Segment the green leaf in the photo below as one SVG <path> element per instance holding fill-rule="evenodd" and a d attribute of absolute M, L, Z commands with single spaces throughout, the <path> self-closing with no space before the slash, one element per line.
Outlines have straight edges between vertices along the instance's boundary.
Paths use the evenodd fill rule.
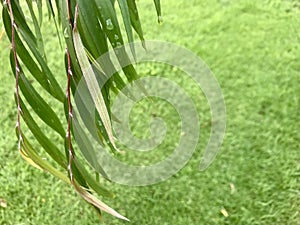
<path fill-rule="evenodd" d="M 110 0 L 104 0 L 100 1 L 95 1 L 96 3 L 96 8 L 98 11 L 97 15 L 101 23 L 103 29 L 109 40 L 111 44 L 114 48 L 120 46 L 122 46 L 124 43 L 121 33 L 119 25 L 117 18 L 117 16 L 112 3 Z"/>
<path fill-rule="evenodd" d="M 30 70 L 32 74 L 43 87 L 53 96 L 60 101 L 63 102 L 64 94 L 43 58 L 35 46 L 36 46 L 35 42 L 31 38 L 30 34 L 21 28 L 24 26 L 18 26 L 18 30 L 22 35 L 28 46 L 40 65 L 42 69 L 42 71 L 38 68 L 28 52 L 22 43 L 17 33 L 15 33 L 15 38 L 16 48 L 17 52 L 21 59 L 29 70 Z M 11 40 L 11 32 L 10 17 L 7 10 L 3 10 L 3 18 L 6 31 L 10 40 Z"/>
<path fill-rule="evenodd" d="M 39 25 L 39 23 L 34 12 L 33 6 L 32 4 L 32 0 L 26 0 L 29 11 L 33 22 L 36 36 L 37 46 L 38 49 L 44 59 L 45 60 L 46 60 L 45 55 L 44 49 L 43 40 L 40 28 L 41 26 L 41 20 Z M 40 12 L 42 9 L 42 7 L 38 7 L 39 11 L 39 13 L 40 14 L 42 14 L 42 12 Z M 42 18 L 41 15 L 39 15 L 39 16 L 40 20 Z M 36 1 L 40 3 L 41 5 L 41 1 Z"/>
<path fill-rule="evenodd" d="M 109 115 L 101 91 L 94 73 L 90 65 L 84 49 L 84 47 L 80 38 L 79 34 L 75 28 L 73 32 L 73 37 L 75 49 L 78 61 L 82 70 L 82 72 L 88 88 L 90 92 L 96 108 L 99 114 L 110 142 L 114 147 L 117 151 L 118 150 L 115 144 L 112 129 Z"/>
<path fill-rule="evenodd" d="M 61 21 L 62 31 L 64 35 L 66 46 L 67 44 L 67 49 L 70 55 L 72 68 L 72 79 L 76 85 L 77 85 L 82 77 L 82 74 L 80 66 L 77 61 L 76 55 L 73 43 L 73 37 L 72 28 L 68 20 L 68 10 L 67 6 L 66 1 L 61 1 L 57 0 L 59 4 L 59 8 L 61 9 Z M 65 53 L 65 65 L 67 69 L 67 64 L 66 55 Z M 76 91 L 73 88 L 72 91 Z"/>
<path fill-rule="evenodd" d="M 41 28 L 42 24 L 43 18 L 43 9 L 42 0 L 37 0 L 35 1 L 37 5 L 38 15 L 39 15 L 38 19 L 38 22 Z M 51 2 L 51 0 L 48 1 Z"/>
<path fill-rule="evenodd" d="M 144 40 L 142 27 L 140 21 L 138 12 L 137 7 L 135 1 L 136 0 L 127 0 L 128 5 L 129 9 L 131 23 L 133 28 L 134 28 L 139 37 L 142 42 L 144 48 L 146 48 L 145 44 L 145 40 Z"/>
<path fill-rule="evenodd" d="M 159 23 L 163 22 L 161 13 L 161 9 L 160 0 L 154 0 L 154 2 L 157 14 L 158 19 L 158 23 Z"/>
<path fill-rule="evenodd" d="M 65 132 L 63 127 L 59 119 L 55 113 L 52 109 L 43 99 L 33 87 L 23 73 L 22 69 L 19 65 L 20 70 L 18 83 L 23 94 L 26 99 L 38 116 L 49 126 L 63 137 L 65 136 Z M 15 64 L 13 56 L 13 52 L 11 51 L 10 57 L 12 70 L 15 71 Z"/>
<path fill-rule="evenodd" d="M 57 177 L 66 183 L 70 184 L 69 178 L 63 173 L 60 171 L 56 169 L 45 160 L 37 154 L 37 151 L 35 150 L 34 149 L 28 140 L 22 132 L 22 136 L 21 134 L 23 140 L 21 144 L 22 150 L 23 148 L 23 154 L 24 152 L 29 159 L 30 159 L 42 169 L 48 172 Z M 18 132 L 17 131 L 17 136 L 19 136 Z"/>
<path fill-rule="evenodd" d="M 7 35 L 12 43 L 12 36 L 11 18 L 14 18 L 14 28 L 15 33 L 13 46 L 15 47 L 19 64 L 17 85 L 22 93 L 20 96 L 15 96 L 19 112 L 26 125 L 21 125 L 22 130 L 16 128 L 20 143 L 20 152 L 23 158 L 33 165 L 51 173 L 66 182 L 72 184 L 77 192 L 87 201 L 95 207 L 121 219 L 129 220 L 91 195 L 93 191 L 102 196 L 113 197 L 114 195 L 102 186 L 75 153 L 71 143 L 71 137 L 65 137 L 65 132 L 61 121 L 52 108 L 39 92 L 42 89 L 49 93 L 48 97 L 57 99 L 65 109 L 67 121 L 68 119 L 68 103 L 64 93 L 56 79 L 57 74 L 53 74 L 46 61 L 47 53 L 44 49 L 43 35 L 41 29 L 43 18 L 43 7 L 47 7 L 49 18 L 53 19 L 59 37 L 56 17 L 61 24 L 66 46 L 71 59 L 72 74 L 71 79 L 71 89 L 73 96 L 82 77 L 86 81 L 91 98 L 91 102 L 95 105 L 97 111 L 90 114 L 83 121 L 89 130 L 101 144 L 107 144 L 112 148 L 118 150 L 115 145 L 111 124 L 110 99 L 110 91 L 124 90 L 125 81 L 116 70 L 109 56 L 103 61 L 96 61 L 99 57 L 108 52 L 110 43 L 116 54 L 117 58 L 128 81 L 132 82 L 137 78 L 137 74 L 124 47 L 124 37 L 127 37 L 133 56 L 135 57 L 132 28 L 136 31 L 144 46 L 144 38 L 135 0 L 118 0 L 126 33 L 123 38 L 115 8 L 116 0 L 93 0 L 89 1 L 83 0 L 70 1 L 50 0 L 46 1 L 46 6 L 43 6 L 42 0 L 26 0 L 28 11 L 23 10 L 24 3 L 18 0 L 3 1 L 3 19 Z M 68 177 L 39 156 L 38 152 L 25 136 L 26 132 L 22 133 L 27 127 L 44 151 L 60 166 L 67 172 L 69 153 L 70 148 L 74 154 L 74 158 L 70 166 L 75 179 L 69 180 Z M 82 132 L 75 140 L 85 158 L 92 162 L 93 152 L 93 146 L 88 142 L 86 133 Z M 57 145 L 38 124 L 39 119 L 61 136 L 64 142 L 65 152 L 59 149 Z M 29 80 L 29 76 L 25 76 L 21 68 L 25 66 L 40 86 L 36 88 Z M 160 19 L 161 12 L 159 0 L 154 0 L 157 13 Z M 16 72 L 15 59 L 11 53 L 11 71 Z M 93 167 L 106 178 L 107 177 L 100 164 Z M 79 9 L 79 17 L 75 18 L 75 7 L 78 3 Z M 71 120 L 71 131 L 74 137 L 74 120 Z M 12 15 L 7 9 L 11 3 Z M 73 22 L 77 21 L 76 29 L 73 29 Z M 81 105 L 87 99 L 81 99 Z M 93 63 L 92 68 L 89 63 Z"/>
<path fill-rule="evenodd" d="M 24 33 L 25 31 L 31 40 L 32 38 L 35 48 L 37 45 L 37 43 L 33 33 L 32 32 L 29 27 L 27 23 L 26 17 L 25 16 L 22 10 L 22 8 L 19 4 L 19 1 L 10 1 L 11 3 L 12 8 L 14 16 L 15 23 L 24 30 Z M 3 6 L 6 7 L 7 9 L 7 6 Z"/>
<path fill-rule="evenodd" d="M 35 57 L 41 67 L 43 73 L 46 77 L 50 85 L 50 91 L 54 97 L 58 99 L 59 101 L 63 102 L 64 98 L 64 94 L 61 88 L 51 71 L 47 64 L 38 50 L 32 45 L 32 41 L 27 35 L 21 28 L 18 28 L 18 30 L 23 38 L 27 44 L 32 53 Z"/>
<path fill-rule="evenodd" d="M 116 53 L 118 57 L 118 59 L 126 76 L 129 81 L 130 82 L 137 78 L 137 76 L 136 72 L 134 68 L 131 64 L 130 60 L 125 50 L 126 49 L 122 47 L 124 44 L 117 18 L 117 16 L 112 4 L 111 1 L 107 0 L 103 0 L 101 1 L 96 1 L 97 6 L 99 15 L 99 18 L 106 34 L 110 42 L 114 49 L 116 49 Z M 100 63 L 101 65 L 101 60 Z"/>
<path fill-rule="evenodd" d="M 50 156 L 63 168 L 66 169 L 67 165 L 65 157 L 62 153 L 56 146 L 53 142 L 49 140 L 49 139 L 39 127 L 30 114 L 26 106 L 20 97 L 20 105 L 22 112 L 21 114 L 23 119 L 32 133 L 36 139 Z"/>
<path fill-rule="evenodd" d="M 100 183 L 96 181 L 94 177 L 91 176 L 91 175 L 82 164 L 78 159 L 75 159 L 75 164 L 79 170 L 82 174 L 89 186 L 98 194 L 105 197 L 109 197 L 112 198 L 116 196 L 111 192 L 107 190 L 107 189 L 100 185 Z"/>
<path fill-rule="evenodd" d="M 55 0 L 56 7 L 57 9 L 58 19 L 58 23 L 61 23 L 61 12 L 63 11 L 61 7 L 61 2 L 63 2 L 59 0 Z"/>
<path fill-rule="evenodd" d="M 134 58 L 136 58 L 136 56 L 133 42 L 134 42 L 132 29 L 131 25 L 129 9 L 127 4 L 126 0 L 118 0 L 118 2 L 121 12 L 122 15 L 125 28 L 128 39 L 129 44 Z"/>
<path fill-rule="evenodd" d="M 15 33 L 15 43 L 18 55 L 26 67 L 29 71 L 40 84 L 48 93 L 52 94 L 50 90 L 50 86 L 48 82 L 46 77 L 44 76 L 42 72 L 36 64 L 21 41 L 17 33 Z M 5 11 L 4 8 L 2 12 L 3 16 L 3 20 L 6 32 L 9 39 L 11 42 L 12 37 L 11 36 L 11 22 L 10 17 L 7 11 L 7 7 L 5 5 Z"/>
<path fill-rule="evenodd" d="M 46 1 L 47 8 L 48 10 L 49 20 L 51 19 L 51 15 L 52 17 L 54 22 L 57 35 L 59 42 L 60 45 L 63 50 L 62 43 L 60 33 L 58 28 L 58 24 L 57 23 L 56 18 L 53 7 L 51 0 L 50 1 Z"/>
<path fill-rule="evenodd" d="M 78 1 L 79 11 L 79 18 L 77 21 L 77 27 L 81 35 L 82 43 L 83 41 L 84 45 L 92 55 L 95 58 L 97 58 L 108 51 L 108 48 L 105 35 L 99 23 L 99 21 L 97 17 L 97 10 L 96 6 L 93 1 L 80 0 Z"/>
<path fill-rule="evenodd" d="M 101 201 L 96 198 L 96 197 L 86 190 L 76 184 L 76 182 L 72 185 L 74 186 L 76 191 L 88 202 L 98 208 L 110 214 L 115 217 L 128 221 L 129 221 L 129 219 L 123 216 L 107 205 Z"/>

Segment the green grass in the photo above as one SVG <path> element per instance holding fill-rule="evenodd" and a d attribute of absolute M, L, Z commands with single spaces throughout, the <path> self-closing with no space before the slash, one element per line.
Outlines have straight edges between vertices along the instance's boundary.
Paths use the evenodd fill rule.
<path fill-rule="evenodd" d="M 199 172 L 198 167 L 208 136 L 210 127 L 205 125 L 210 117 L 205 98 L 190 80 L 177 78 L 181 73 L 170 68 L 153 65 L 141 68 L 140 75 L 154 75 L 161 74 L 167 77 L 177 77 L 176 81 L 182 85 L 197 103 L 197 107 L 202 125 L 199 145 L 191 160 L 179 173 L 162 183 L 144 187 L 131 187 L 106 183 L 107 187 L 111 188 L 117 196 L 115 199 L 102 199 L 113 207 L 131 219 L 131 224 L 178 225 L 189 224 L 193 225 L 204 224 L 273 224 L 277 225 L 286 224 L 295 225 L 300 224 L 299 214 L 300 198 L 299 180 L 300 140 L 299 108 L 300 84 L 300 12 L 295 1 L 251 1 L 223 0 L 201 1 L 197 0 L 183 1 L 162 1 L 164 24 L 156 25 L 156 17 L 151 1 L 138 1 L 146 39 L 156 39 L 173 42 L 192 50 L 206 62 L 212 70 L 220 83 L 225 97 L 227 112 L 227 130 L 222 148 L 213 165 L 203 172 Z M 91 208 L 69 187 L 51 176 L 32 167 L 22 160 L 18 152 L 14 129 L 16 120 L 16 109 L 13 98 L 14 88 L 14 80 L 10 70 L 8 58 L 10 46 L 6 38 L 0 41 L 0 63 L 1 73 L 0 96 L 1 113 L 0 154 L 0 199 L 5 199 L 8 207 L 0 207 L 0 224 L 99 224 L 99 219 Z M 55 56 L 58 43 L 54 36 L 49 33 L 49 39 L 46 43 L 51 54 Z M 103 224 L 117 225 L 127 223 L 104 214 Z M 168 123 L 173 124 L 178 119 L 176 113 L 165 113 Z M 48 58 L 56 74 L 62 74 L 59 68 L 62 64 Z M 144 125 L 136 122 L 135 129 L 142 129 Z M 228 212 L 228 218 L 221 213 L 222 208 Z M 170 137 L 167 143 L 177 142 Z M 158 152 L 158 157 L 167 155 Z M 137 112 L 143 110 L 137 106 Z M 165 104 L 159 101 L 154 104 Z M 147 114 L 142 118 L 150 118 Z"/>

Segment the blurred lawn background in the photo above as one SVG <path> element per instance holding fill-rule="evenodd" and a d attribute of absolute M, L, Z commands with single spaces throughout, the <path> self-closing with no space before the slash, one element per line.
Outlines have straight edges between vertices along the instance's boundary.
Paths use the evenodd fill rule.
<path fill-rule="evenodd" d="M 180 172 L 165 182 L 145 187 L 131 187 L 114 184 L 104 183 L 118 196 L 114 199 L 102 199 L 132 220 L 130 224 L 145 225 L 162 225 L 235 224 L 296 225 L 300 224 L 299 212 L 300 202 L 300 165 L 299 108 L 300 86 L 300 2 L 289 0 L 189 0 L 164 0 L 162 4 L 164 23 L 158 26 L 152 1 L 137 1 L 146 39 L 169 41 L 188 48 L 204 60 L 214 73 L 223 90 L 227 109 L 227 129 L 222 149 L 213 164 L 204 172 L 198 172 L 199 163 L 208 137 L 210 126 L 206 125 L 210 117 L 204 96 L 192 83 L 183 79 L 178 80 L 196 101 L 202 123 L 200 142 L 191 160 Z M 16 110 L 13 98 L 14 90 L 14 79 L 11 73 L 8 58 L 10 45 L 5 35 L 0 42 L 0 63 L 1 73 L 0 96 L 1 117 L 0 150 L 0 224 L 62 224 L 106 224 L 117 225 L 126 223 L 105 214 L 101 222 L 93 210 L 69 187 L 53 177 L 30 166 L 22 160 L 18 152 L 15 134 Z M 49 63 L 54 72 L 62 81 L 65 75 L 62 69 L 63 51 L 58 48 L 58 42 L 53 31 L 47 28 L 53 25 L 51 21 L 44 20 Z M 139 70 L 141 75 L 161 75 L 173 77 L 181 73 L 171 68 L 150 65 Z M 169 123 L 176 122 L 175 117 L 167 116 Z M 0 29 L 4 26 L 1 18 Z"/>

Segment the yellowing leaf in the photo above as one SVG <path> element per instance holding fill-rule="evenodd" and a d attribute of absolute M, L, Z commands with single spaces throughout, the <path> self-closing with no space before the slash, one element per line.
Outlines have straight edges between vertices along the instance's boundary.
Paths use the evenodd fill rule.
<path fill-rule="evenodd" d="M 40 166 L 35 163 L 31 158 L 29 158 L 25 152 L 24 153 L 22 149 L 21 148 L 20 153 L 23 159 L 29 163 L 29 164 L 38 169 L 43 170 Z"/>
<path fill-rule="evenodd" d="M 73 185 L 75 189 L 86 201 L 100 209 L 108 213 L 117 218 L 122 219 L 128 221 L 129 221 L 129 219 L 123 216 L 107 205 L 99 200 L 93 195 L 85 189 L 80 186 L 75 182 L 73 182 Z"/>

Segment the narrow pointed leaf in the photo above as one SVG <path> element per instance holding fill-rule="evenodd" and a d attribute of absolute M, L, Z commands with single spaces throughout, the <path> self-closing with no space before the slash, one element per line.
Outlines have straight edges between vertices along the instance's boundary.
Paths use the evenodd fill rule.
<path fill-rule="evenodd" d="M 44 76 L 42 72 L 30 55 L 25 47 L 21 41 L 17 33 L 15 35 L 15 43 L 18 55 L 28 70 L 46 91 L 51 94 L 50 87 L 50 86 L 47 80 L 46 76 Z M 8 10 L 3 10 L 3 19 L 6 32 L 10 41 L 11 41 L 11 24 L 9 15 L 7 11 Z"/>
<path fill-rule="evenodd" d="M 159 23 L 163 22 L 162 21 L 161 9 L 160 0 L 154 0 L 154 2 L 157 14 L 158 20 Z"/>
<path fill-rule="evenodd" d="M 26 42 L 33 55 L 34 55 L 36 59 L 40 65 L 43 72 L 47 78 L 49 83 L 50 83 L 50 91 L 51 91 L 53 96 L 56 97 L 59 101 L 63 102 L 64 98 L 64 94 L 61 88 L 50 69 L 40 53 L 36 48 L 32 46 L 32 40 L 30 40 L 26 33 L 20 28 L 18 28 L 18 30 L 23 38 Z"/>
<path fill-rule="evenodd" d="M 80 162 L 76 159 L 75 162 L 75 164 L 77 167 L 81 172 L 89 186 L 93 189 L 96 193 L 105 197 L 109 197 L 113 198 L 114 196 L 115 195 L 111 192 L 107 190 L 107 189 L 100 185 L 101 184 L 94 179 L 91 175 Z"/>
<path fill-rule="evenodd" d="M 17 23 L 16 28 L 21 34 L 27 45 L 38 62 L 43 72 L 39 74 L 35 73 L 33 74 L 41 84 L 49 92 L 56 98 L 62 102 L 64 98 L 64 94 L 61 89 L 61 88 L 51 72 L 42 56 L 38 50 L 36 42 L 36 39 L 27 25 L 26 20 L 20 15 L 22 15 L 19 10 L 19 6 L 16 5 L 12 8 L 17 11 L 16 14 L 17 15 L 15 19 Z M 26 67 L 30 70 L 31 67 L 26 60 L 23 60 L 24 58 L 28 59 L 31 58 L 27 51 L 24 47 L 17 33 L 15 33 L 15 37 L 17 53 L 24 62 L 28 64 Z M 11 39 L 11 23 L 9 14 L 6 5 L 3 11 L 3 17 L 5 28 L 9 38 Z M 13 7 L 15 1 L 11 1 Z M 37 68 L 34 69 L 37 71 Z"/>
<path fill-rule="evenodd" d="M 33 21 L 36 37 L 37 47 L 39 51 L 42 55 L 45 60 L 45 56 L 43 40 L 40 28 L 41 26 L 41 24 L 39 24 L 38 20 L 34 12 L 33 6 L 32 4 L 32 0 L 26 0 L 28 6 L 32 21 Z M 39 10 L 40 8 L 39 12 L 40 14 L 41 7 L 38 7 Z M 40 18 L 42 17 L 40 16 L 39 16 Z M 39 0 L 38 2 L 40 2 Z"/>
<path fill-rule="evenodd" d="M 118 0 L 119 5 L 123 19 L 124 24 L 126 32 L 128 39 L 129 44 L 134 58 L 136 58 L 135 50 L 134 48 L 133 41 L 134 43 L 132 28 L 130 18 L 129 7 L 128 9 L 127 1 L 125 0 Z"/>
<path fill-rule="evenodd" d="M 124 43 L 118 21 L 116 13 L 114 9 L 114 7 L 110 0 L 104 0 L 100 1 L 96 1 L 97 8 L 98 12 L 97 14 L 100 21 L 103 29 L 113 47 L 116 47 L 124 45 Z"/>
<path fill-rule="evenodd" d="M 20 6 L 18 1 L 10 1 L 11 3 L 12 8 L 14 15 L 15 23 L 25 31 L 23 32 L 26 32 L 29 38 L 32 40 L 35 47 L 37 46 L 36 38 L 35 38 L 33 33 L 30 29 L 27 23 L 27 21 L 24 14 L 22 10 L 22 7 Z M 7 6 L 3 6 L 6 8 L 7 8 Z"/>
<path fill-rule="evenodd" d="M 112 215 L 113 216 L 123 220 L 129 221 L 129 219 L 123 216 L 107 205 L 101 201 L 97 199 L 97 198 L 87 191 L 75 183 L 74 182 L 74 186 L 76 190 L 86 201 L 104 211 Z"/>
<path fill-rule="evenodd" d="M 65 174 L 60 171 L 56 169 L 45 160 L 38 155 L 36 151 L 37 150 L 34 150 L 32 146 L 26 137 L 22 134 L 23 141 L 22 144 L 22 151 L 25 155 L 26 158 L 30 160 L 41 169 L 48 172 L 65 182 L 65 183 L 70 184 L 70 182 L 68 178 Z"/>
<path fill-rule="evenodd" d="M 43 18 L 43 9 L 42 0 L 37 0 L 35 1 L 37 5 L 38 15 L 38 22 L 40 26 L 42 26 Z M 51 2 L 51 0 L 48 1 Z"/>
<path fill-rule="evenodd" d="M 132 26 L 138 35 L 141 41 L 145 49 L 145 45 L 144 40 L 142 27 L 141 25 L 139 16 L 135 0 L 127 0 L 128 6 L 129 8 L 130 18 Z"/>
<path fill-rule="evenodd" d="M 25 151 L 23 149 L 24 147 L 23 144 L 20 150 L 21 157 L 29 164 L 34 167 L 40 170 L 43 170 L 38 164 L 33 161 L 32 157 L 27 155 Z"/>
<path fill-rule="evenodd" d="M 49 139 L 39 127 L 30 114 L 27 108 L 21 98 L 20 99 L 20 105 L 22 110 L 22 114 L 21 114 L 23 119 L 32 133 L 36 139 L 50 156 L 61 166 L 66 169 L 67 165 L 66 160 L 64 156 L 61 152 L 52 141 L 49 140 Z"/>
<path fill-rule="evenodd" d="M 53 96 L 58 100 L 63 101 L 64 97 L 64 93 L 62 92 L 61 88 L 54 77 L 43 58 L 36 48 L 36 45 L 28 33 L 19 26 L 18 29 L 22 35 L 28 46 L 33 54 L 40 65 L 42 69 L 42 71 L 37 67 L 34 61 L 28 53 L 28 52 L 22 43 L 17 33 L 15 33 L 15 39 L 17 52 L 20 57 L 30 71 L 34 71 L 33 75 L 46 90 Z M 6 31 L 10 40 L 12 39 L 11 34 L 10 17 L 7 10 L 3 10 L 3 18 Z M 28 63 L 32 62 L 32 66 Z"/>
<path fill-rule="evenodd" d="M 82 43 L 78 32 L 74 29 L 73 36 L 74 44 L 78 61 L 82 69 L 82 72 L 87 85 L 92 97 L 95 104 L 95 106 L 101 118 L 103 124 L 107 133 L 109 140 L 116 150 L 118 150 L 116 146 L 115 145 L 110 118 L 99 86 L 94 73 L 90 65 L 87 57 Z"/>
<path fill-rule="evenodd" d="M 24 96 L 38 116 L 49 126 L 63 137 L 65 136 L 65 132 L 61 123 L 59 119 L 55 113 L 52 109 L 43 99 L 39 94 L 33 87 L 26 77 L 25 76 L 22 71 L 22 68 L 20 67 L 19 85 L 22 92 Z M 15 66 L 13 58 L 13 54 L 11 50 L 11 66 L 13 71 L 15 70 Z"/>
<path fill-rule="evenodd" d="M 57 22 L 53 7 L 52 2 L 50 1 L 46 1 L 47 8 L 48 10 L 49 20 L 51 19 L 51 15 L 52 16 L 54 24 L 55 24 L 56 33 L 58 38 L 61 49 L 63 49 L 62 44 L 61 36 L 59 31 Z"/>
<path fill-rule="evenodd" d="M 76 21 L 78 22 L 77 26 L 78 30 L 81 35 L 81 38 L 84 45 L 87 50 L 91 53 L 94 58 L 97 58 L 108 51 L 108 47 L 105 35 L 101 26 L 97 17 L 97 12 L 98 10 L 94 1 L 78 0 L 79 12 L 79 19 Z"/>

